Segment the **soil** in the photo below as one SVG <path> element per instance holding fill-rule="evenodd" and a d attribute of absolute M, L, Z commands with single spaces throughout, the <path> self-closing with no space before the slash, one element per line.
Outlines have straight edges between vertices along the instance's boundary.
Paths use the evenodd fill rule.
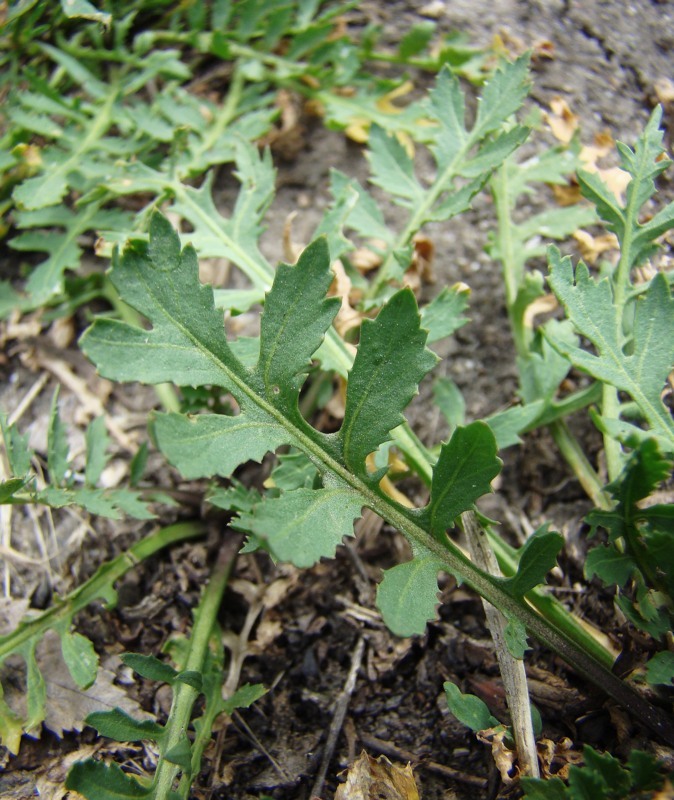
<path fill-rule="evenodd" d="M 374 591 L 382 569 L 408 557 L 405 543 L 367 515 L 357 527 L 358 539 L 339 550 L 336 559 L 303 571 L 272 565 L 261 554 L 241 557 L 221 611 L 221 624 L 231 637 L 245 630 L 256 602 L 261 607 L 247 639 L 240 683 L 263 683 L 270 691 L 251 708 L 239 712 L 218 731 L 193 792 L 194 799 L 226 800 L 333 798 L 341 773 L 363 749 L 401 764 L 411 760 L 423 800 L 457 800 L 517 796 L 518 789 L 502 783 L 490 750 L 448 713 L 441 684 L 447 679 L 486 700 L 495 716 L 507 720 L 499 674 L 479 599 L 446 578 L 438 620 L 430 623 L 424 636 L 401 640 L 387 632 L 374 605 Z M 658 97 L 657 86 L 674 72 L 674 4 L 667 2 L 449 0 L 433 4 L 442 30 L 460 30 L 473 44 L 489 46 L 497 35 L 511 48 L 527 49 L 547 40 L 552 57 L 535 61 L 531 99 L 542 106 L 561 95 L 580 118 L 584 142 L 606 129 L 617 139 L 633 144 Z M 445 368 L 465 394 L 469 419 L 484 417 L 514 400 L 517 383 L 499 270 L 484 250 L 494 214 L 488 199 L 480 198 L 471 213 L 430 231 L 435 247 L 436 285 L 426 288 L 429 296 L 443 285 L 463 281 L 471 286 L 471 322 L 441 349 Z M 507 452 L 498 491 L 482 509 L 501 523 L 505 535 L 516 541 L 527 531 L 549 520 L 568 537 L 561 568 L 552 580 L 558 598 L 621 641 L 611 599 L 594 584 L 589 592 L 579 590 L 585 546 L 582 517 L 591 507 L 543 431 Z M 227 519 L 209 513 L 210 537 L 143 563 L 119 585 L 120 601 L 115 610 L 91 609 L 79 616 L 79 628 L 107 655 L 129 650 L 156 654 L 172 632 L 189 630 L 191 610 L 227 529 Z M 588 743 L 619 756 L 654 745 L 638 726 L 553 656 L 535 646 L 526 659 L 533 699 L 543 715 L 545 737 L 559 743 L 567 736 L 576 751 Z M 315 128 L 297 157 L 280 165 L 278 194 L 263 243 L 266 256 L 282 259 L 282 229 L 290 211 L 300 210 L 292 235 L 305 242 L 327 202 L 328 169 L 333 166 L 365 179 L 367 172 L 359 148 L 338 133 Z M 12 594 L 31 597 L 34 605 L 45 605 L 53 591 L 69 588 L 150 527 L 58 516 L 58 536 L 63 545 L 63 561 L 44 570 L 18 572 Z M 13 797 L 67 797 L 62 785 L 66 759 L 94 744 L 93 730 L 56 736 L 46 731 L 39 740 L 26 740 L 18 759 L 7 760 L 0 781 L 0 796 Z M 396 41 L 428 12 L 428 2 L 362 2 L 358 13 L 384 26 L 387 37 Z M 10 351 L 0 403 L 12 409 L 38 375 Z M 430 410 L 426 385 L 411 412 L 414 427 L 428 444 L 444 435 L 439 413 Z M 110 408 L 124 408 L 142 430 L 151 394 L 118 386 L 106 400 Z M 167 696 L 154 685 L 128 680 L 123 683 L 149 713 L 167 714 Z M 51 377 L 32 406 L 31 444 L 42 444 L 54 381 Z M 150 464 L 158 483 L 177 489 L 199 509 L 199 486 L 183 483 L 157 459 Z M 316 780 L 339 702 L 346 711 L 324 781 Z M 155 754 L 141 745 L 117 750 L 107 745 L 97 752 L 150 767 Z M 58 355 L 89 382 L 96 379 L 72 341 Z M 32 556 L 31 519 L 19 520 L 18 548 Z M 599 447 L 582 419 L 577 423 L 590 451 Z M 75 420 L 78 402 L 63 393 L 67 416 Z M 259 485 L 266 465 L 247 469 L 247 478 Z M 672 178 L 662 183 L 662 203 L 673 195 Z M 219 200 L 227 203 L 233 187 L 224 179 Z M 674 131 L 672 108 L 666 110 L 667 137 Z M 110 392 L 101 380 L 93 392 Z M 346 692 L 350 670 L 356 684 Z"/>

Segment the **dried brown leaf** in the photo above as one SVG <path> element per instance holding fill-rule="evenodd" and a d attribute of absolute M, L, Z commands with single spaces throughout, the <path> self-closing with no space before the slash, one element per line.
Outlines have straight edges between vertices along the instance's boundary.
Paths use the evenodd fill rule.
<path fill-rule="evenodd" d="M 339 297 L 341 301 L 341 306 L 332 324 L 343 338 L 349 330 L 360 326 L 364 315 L 353 307 L 352 302 L 355 302 L 352 283 L 341 262 L 338 260 L 332 263 L 334 278 L 328 294 Z"/>
<path fill-rule="evenodd" d="M 421 235 L 416 235 L 413 240 L 413 251 L 410 265 L 406 271 L 403 280 L 404 285 L 409 287 L 417 294 L 423 285 L 434 284 L 436 280 L 433 268 L 433 263 L 435 248 L 432 240 L 425 236 Z"/>
<path fill-rule="evenodd" d="M 613 251 L 617 252 L 619 248 L 619 244 L 615 234 L 609 233 L 597 236 L 595 236 L 581 229 L 573 233 L 573 237 L 579 245 L 581 255 L 587 264 L 594 265 L 602 254 Z"/>
<path fill-rule="evenodd" d="M 143 711 L 137 702 L 129 697 L 125 691 L 114 683 L 116 677 L 114 672 L 103 666 L 99 667 L 95 683 L 86 690 L 79 688 L 74 682 L 62 657 L 60 637 L 54 631 L 48 630 L 36 648 L 36 661 L 45 681 L 46 697 L 44 726 L 61 738 L 65 731 L 82 731 L 86 717 L 94 711 L 111 710 L 117 706 L 136 718 L 145 719 L 153 718 L 147 712 Z M 6 682 L 5 700 L 13 711 L 24 718 L 26 713 L 26 699 L 23 687 L 23 662 L 12 659 L 5 664 L 9 678 Z"/>
<path fill-rule="evenodd" d="M 491 746 L 492 754 L 496 766 L 499 771 L 502 780 L 504 784 L 512 784 L 519 774 L 515 765 L 516 753 L 508 749 L 504 742 L 508 730 L 503 726 L 482 730 L 476 733 L 478 740 Z M 514 769 L 516 774 L 512 774 Z"/>
<path fill-rule="evenodd" d="M 560 97 L 554 97 L 550 104 L 550 111 L 544 113 L 544 118 L 553 135 L 562 143 L 567 144 L 570 142 L 579 126 L 579 118 L 571 110 L 566 100 Z"/>
<path fill-rule="evenodd" d="M 581 765 L 583 761 L 582 753 L 572 750 L 573 744 L 569 738 L 565 737 L 556 742 L 550 739 L 542 739 L 537 742 L 537 748 L 541 773 L 541 777 L 546 778 L 557 776 L 563 779 L 568 779 L 569 766 L 576 765 Z"/>
<path fill-rule="evenodd" d="M 340 785 L 335 793 L 334 800 L 419 800 L 420 795 L 416 785 L 411 764 L 401 767 L 393 764 L 383 755 L 376 759 L 363 751 L 347 772 L 345 783 Z"/>

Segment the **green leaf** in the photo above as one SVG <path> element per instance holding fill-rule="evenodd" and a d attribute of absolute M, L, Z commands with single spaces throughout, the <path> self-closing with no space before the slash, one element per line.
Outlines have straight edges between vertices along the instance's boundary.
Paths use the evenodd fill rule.
<path fill-rule="evenodd" d="M 56 485 L 63 483 L 68 467 L 69 450 L 66 429 L 60 418 L 58 410 L 58 389 L 54 394 L 51 408 L 48 435 L 48 464 L 51 482 Z"/>
<path fill-rule="evenodd" d="M 9 480 L 0 482 L 0 504 L 6 504 L 10 502 L 12 497 L 26 485 L 26 481 L 22 478 L 15 478 Z"/>
<path fill-rule="evenodd" d="M 591 278 L 587 268 L 581 261 L 574 274 L 570 258 L 561 259 L 557 248 L 550 248 L 549 255 L 551 267 L 549 283 L 579 333 L 591 341 L 597 349 L 596 355 L 581 349 L 546 333 L 554 347 L 568 358 L 576 367 L 598 379 L 628 393 L 636 402 L 647 421 L 658 434 L 669 443 L 669 447 L 674 451 L 674 424 L 660 397 L 664 383 L 674 364 L 674 338 L 670 334 L 674 326 L 674 302 L 665 276 L 660 272 L 653 278 L 647 290 L 637 301 L 632 352 L 626 353 L 622 332 L 622 310 L 614 305 L 610 282 L 606 277 L 598 282 Z"/>
<path fill-rule="evenodd" d="M 212 198 L 212 188 L 214 173 L 209 173 L 201 188 L 182 187 L 171 208 L 191 224 L 193 229 L 187 237 L 202 257 L 228 258 L 243 270 L 256 288 L 266 291 L 271 285 L 270 268 L 258 249 L 258 240 L 263 229 L 262 220 L 273 197 L 276 174 L 269 151 L 260 152 L 257 147 L 248 142 L 241 141 L 236 148 L 236 170 L 235 175 L 242 185 L 231 218 L 225 219 L 218 211 Z"/>
<path fill-rule="evenodd" d="M 191 774 L 191 762 L 192 750 L 190 742 L 185 734 L 175 745 L 167 750 L 164 754 L 165 760 L 180 767 L 187 774 Z"/>
<path fill-rule="evenodd" d="M 23 656 L 26 666 L 26 699 L 27 711 L 23 729 L 27 732 L 34 731 L 45 718 L 46 686 L 36 660 L 35 650 L 37 643 L 37 639 L 33 638 L 15 650 Z"/>
<path fill-rule="evenodd" d="M 604 546 L 597 546 L 587 556 L 584 570 L 586 578 L 590 580 L 595 574 L 606 584 L 624 587 L 636 569 L 636 564 L 631 556 L 620 553 L 612 547 Z"/>
<path fill-rule="evenodd" d="M 89 759 L 85 761 L 76 762 L 70 770 L 65 783 L 66 789 L 77 792 L 89 800 L 139 800 L 143 798 L 150 798 L 153 792 L 152 787 L 143 787 L 130 775 L 125 774 L 120 767 L 114 763 L 107 764 Z"/>
<path fill-rule="evenodd" d="M 465 124 L 465 99 L 458 79 L 449 68 L 445 66 L 439 74 L 435 86 L 431 91 L 429 97 L 431 110 L 439 122 L 443 132 L 435 136 L 435 140 L 431 148 L 441 170 L 447 169 L 451 164 L 461 149 L 468 142 L 468 135 Z"/>
<path fill-rule="evenodd" d="M 60 630 L 62 654 L 65 662 L 75 683 L 82 689 L 86 689 L 95 683 L 98 670 L 99 659 L 92 642 L 82 634 L 68 630 Z"/>
<path fill-rule="evenodd" d="M 526 651 L 530 649 L 527 639 L 527 634 L 525 626 L 518 620 L 510 617 L 504 631 L 504 637 L 509 652 L 515 659 L 522 660 Z"/>
<path fill-rule="evenodd" d="M 186 670 L 176 674 L 175 681 L 179 683 L 183 683 L 189 686 L 199 693 L 203 692 L 203 678 L 200 672 L 193 670 Z"/>
<path fill-rule="evenodd" d="M 99 734 L 120 742 L 132 742 L 146 740 L 159 741 L 164 733 L 164 728 L 151 720 L 139 721 L 132 717 L 120 708 L 115 708 L 110 711 L 93 712 L 87 716 L 86 723 L 97 730 Z"/>
<path fill-rule="evenodd" d="M 60 0 L 62 9 L 67 17 L 71 18 L 78 17 L 93 20 L 107 26 L 112 22 L 112 15 L 108 13 L 99 11 L 87 0 Z"/>
<path fill-rule="evenodd" d="M 255 702 L 267 693 L 268 690 L 264 688 L 261 684 L 249 684 L 247 683 L 237 689 L 233 695 L 224 701 L 224 711 L 228 714 L 239 708 L 248 708 Z"/>
<path fill-rule="evenodd" d="M 536 586 L 545 582 L 545 575 L 556 565 L 556 558 L 565 541 L 559 533 L 548 531 L 546 524 L 529 537 L 520 552 L 517 572 L 513 577 L 504 579 L 503 584 L 507 591 L 514 596 L 523 596 Z"/>
<path fill-rule="evenodd" d="M 646 665 L 646 678 L 649 684 L 654 685 L 662 685 L 671 686 L 674 682 L 674 653 L 667 651 L 659 652 L 649 660 Z"/>
<path fill-rule="evenodd" d="M 425 192 L 414 173 L 414 165 L 406 150 L 396 137 L 389 135 L 379 125 L 373 125 L 370 132 L 369 141 L 369 150 L 365 153 L 370 163 L 372 176 L 370 181 L 396 197 L 396 202 L 409 208 L 413 208 L 421 204 L 425 198 Z"/>
<path fill-rule="evenodd" d="M 99 479 L 107 461 L 106 451 L 109 443 L 109 439 L 106 428 L 106 422 L 104 417 L 96 417 L 89 425 L 86 432 L 86 457 L 85 480 L 88 485 L 95 486 Z"/>
<path fill-rule="evenodd" d="M 649 753 L 637 750 L 632 750 L 627 761 L 627 766 L 631 774 L 632 788 L 643 791 L 653 791 L 661 788 L 664 782 L 660 769 L 664 765 Z"/>
<path fill-rule="evenodd" d="M 545 407 L 543 399 L 523 405 L 515 405 L 501 412 L 497 412 L 484 420 L 489 426 L 494 436 L 499 451 L 505 448 L 521 443 L 520 435 L 539 419 Z"/>
<path fill-rule="evenodd" d="M 490 428 L 484 422 L 475 422 L 465 427 L 456 429 L 448 443 L 443 444 L 438 461 L 434 469 L 432 481 L 430 502 L 424 512 L 434 536 L 442 540 L 447 529 L 453 526 L 455 519 L 464 511 L 470 509 L 477 498 L 490 491 L 490 483 L 500 470 L 501 463 L 496 454 L 496 443 Z"/>
<path fill-rule="evenodd" d="M 499 722 L 491 713 L 487 705 L 479 698 L 473 695 L 463 694 L 453 682 L 446 681 L 443 685 L 448 706 L 450 711 L 460 722 L 475 732 L 499 726 Z"/>
<path fill-rule="evenodd" d="M 608 754 L 600 754 L 592 748 L 586 746 L 583 751 L 583 755 L 585 762 L 585 771 L 578 769 L 569 772 L 569 786 L 571 791 L 596 785 L 601 782 L 604 796 L 610 793 L 616 796 L 627 796 L 631 783 L 628 772 L 622 768 L 618 760 Z M 593 780 L 585 780 L 592 775 Z"/>
<path fill-rule="evenodd" d="M 456 286 L 454 287 L 444 287 L 438 295 L 421 310 L 421 324 L 428 332 L 427 342 L 431 343 L 451 335 L 457 330 L 468 322 L 468 318 L 463 315 L 468 307 L 468 297 L 469 291 L 464 287 Z"/>
<path fill-rule="evenodd" d="M 656 249 L 654 240 L 674 226 L 674 207 L 671 203 L 645 225 L 639 224 L 639 215 L 643 206 L 656 192 L 655 180 L 669 165 L 670 161 L 661 158 L 663 151 L 662 143 L 663 132 L 660 128 L 662 109 L 659 105 L 654 110 L 644 131 L 637 141 L 634 150 L 622 143 L 617 144 L 622 160 L 621 167 L 630 174 L 631 180 L 627 187 L 625 205 L 621 205 L 613 193 L 596 174 L 579 171 L 578 178 L 582 193 L 595 204 L 600 215 L 608 224 L 608 229 L 616 233 L 622 248 L 621 260 L 625 261 L 628 272 L 653 254 Z"/>
<path fill-rule="evenodd" d="M 14 476 L 18 478 L 23 478 L 29 473 L 33 454 L 28 445 L 29 434 L 21 435 L 15 425 L 8 425 L 6 414 L 0 413 L 0 430 L 3 440 L 6 454 L 10 468 Z"/>
<path fill-rule="evenodd" d="M 234 523 L 237 528 L 252 533 L 268 547 L 274 556 L 283 561 L 290 561 L 298 567 L 310 567 L 322 557 L 334 557 L 335 550 L 345 536 L 353 536 L 353 520 L 360 517 L 363 501 L 359 495 L 348 488 L 326 488 L 317 490 L 301 489 L 282 495 L 278 498 L 266 499 L 254 508 L 252 513 L 244 514 Z"/>
<path fill-rule="evenodd" d="M 412 561 L 406 562 L 384 571 L 383 579 L 377 589 L 377 605 L 381 612 L 387 627 L 397 636 L 406 637 L 423 634 L 428 621 L 436 618 L 436 610 L 439 603 L 437 575 L 439 571 L 446 569 L 442 561 L 430 554 L 416 556 Z"/>
<path fill-rule="evenodd" d="M 553 777 L 544 781 L 540 779 L 522 776 L 520 780 L 522 788 L 524 789 L 524 795 L 527 800 L 568 800 L 569 796 L 564 782 L 559 777 Z"/>
<path fill-rule="evenodd" d="M 260 492 L 256 489 L 246 487 L 238 481 L 234 480 L 233 485 L 226 489 L 218 488 L 211 489 L 206 498 L 207 502 L 219 508 L 235 511 L 251 512 L 253 508 L 261 499 Z"/>
<path fill-rule="evenodd" d="M 431 40 L 436 29 L 436 24 L 430 21 L 424 21 L 412 26 L 412 27 L 401 40 L 398 46 L 398 54 L 401 59 L 406 60 L 416 55 L 424 50 Z"/>
<path fill-rule="evenodd" d="M 211 384 L 231 388 L 234 374 L 241 374 L 243 369 L 227 346 L 222 317 L 214 308 L 212 289 L 199 283 L 197 258 L 194 249 L 188 246 L 181 253 L 179 238 L 165 218 L 156 213 L 151 219 L 150 234 L 151 248 L 141 242 L 131 242 L 113 262 L 112 281 L 122 296 L 152 323 L 152 330 L 146 330 L 115 320 L 97 320 L 81 339 L 81 346 L 86 355 L 99 365 L 103 376 L 116 381 L 135 380 L 139 375 L 147 383 L 173 382 L 179 385 L 192 386 Z"/>
<path fill-rule="evenodd" d="M 340 306 L 340 298 L 325 298 L 326 293 L 333 279 L 333 273 L 325 268 L 330 261 L 326 238 L 320 238 L 304 250 L 296 266 L 279 265 L 272 289 L 267 295 L 261 323 L 260 346 L 260 355 L 257 369 L 262 379 L 268 398 L 278 395 L 288 409 L 292 408 L 305 377 L 312 356 L 320 345 Z"/>
<path fill-rule="evenodd" d="M 348 218 L 347 226 L 362 235 L 380 241 L 388 246 L 392 246 L 395 242 L 391 229 L 386 223 L 383 213 L 371 195 L 367 193 L 357 180 L 349 177 L 337 170 L 332 169 L 330 173 L 330 190 L 335 203 L 351 192 L 355 192 L 357 200 Z"/>
<path fill-rule="evenodd" d="M 529 134 L 529 129 L 523 126 L 517 125 L 484 144 L 473 158 L 468 159 L 461 165 L 460 174 L 466 178 L 481 177 L 479 183 L 475 184 L 474 195 L 482 186 L 491 172 L 503 163 L 505 159 L 525 142 Z"/>
<path fill-rule="evenodd" d="M 425 347 L 427 334 L 420 326 L 420 320 L 414 296 L 409 289 L 404 289 L 394 295 L 382 309 L 374 321 L 366 320 L 362 324 L 359 348 L 349 376 L 344 420 L 340 432 L 345 461 L 352 470 L 360 474 L 364 473 L 365 458 L 389 438 L 390 431 L 404 421 L 402 412 L 416 392 L 419 381 L 436 363 L 437 357 Z M 387 414 L 382 414 L 382 408 L 387 408 Z"/>
<path fill-rule="evenodd" d="M 10 753 L 14 755 L 19 752 L 21 740 L 24 730 L 23 721 L 7 704 L 4 699 L 2 687 L 0 684 L 0 740 Z"/>
<path fill-rule="evenodd" d="M 178 674 L 175 669 L 168 664 L 158 659 L 154 656 L 137 653 L 124 653 L 121 657 L 123 662 L 141 676 L 150 680 L 172 684 Z"/>
<path fill-rule="evenodd" d="M 529 67 L 529 55 L 523 55 L 513 62 L 503 64 L 486 84 L 481 97 L 478 100 L 478 110 L 476 120 L 472 132 L 473 137 L 481 137 L 498 129 L 513 114 L 519 109 L 528 93 Z"/>
<path fill-rule="evenodd" d="M 129 467 L 129 483 L 131 487 L 136 487 L 142 478 L 147 464 L 148 454 L 148 446 L 146 441 L 141 444 L 131 460 Z"/>
<path fill-rule="evenodd" d="M 452 379 L 445 377 L 438 377 L 433 384 L 433 393 L 434 401 L 442 413 L 451 429 L 464 424 L 465 420 L 465 401 L 463 395 L 457 385 Z"/>
<path fill-rule="evenodd" d="M 289 435 L 266 415 L 262 414 L 252 408 L 246 412 L 233 417 L 209 414 L 188 417 L 178 414 L 160 414 L 153 419 L 152 429 L 158 445 L 169 461 L 177 467 L 185 478 L 209 477 L 215 475 L 228 476 L 241 464 L 251 460 L 260 462 L 266 453 L 289 441 Z"/>
<path fill-rule="evenodd" d="M 278 456 L 278 464 L 273 470 L 269 481 L 265 485 L 287 491 L 300 488 L 310 488 L 314 486 L 317 476 L 317 471 L 315 465 L 302 452 L 292 451 Z"/>

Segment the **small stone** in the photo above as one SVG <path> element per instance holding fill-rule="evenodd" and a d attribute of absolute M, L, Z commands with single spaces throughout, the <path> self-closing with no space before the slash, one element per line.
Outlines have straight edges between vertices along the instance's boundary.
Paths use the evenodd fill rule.
<path fill-rule="evenodd" d="M 446 14 L 447 9 L 444 0 L 431 0 L 433 1 L 422 7 L 419 11 L 419 15 L 433 19 L 438 19 Z"/>

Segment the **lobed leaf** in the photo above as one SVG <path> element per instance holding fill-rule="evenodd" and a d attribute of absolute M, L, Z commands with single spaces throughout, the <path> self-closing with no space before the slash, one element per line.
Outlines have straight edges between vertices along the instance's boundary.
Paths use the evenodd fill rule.
<path fill-rule="evenodd" d="M 266 453 L 291 441 L 291 437 L 276 422 L 253 407 L 236 416 L 205 414 L 192 417 L 179 414 L 159 414 L 153 419 L 152 428 L 157 444 L 171 462 L 178 468 L 185 478 L 191 479 L 216 475 L 227 477 L 241 464 L 251 460 L 260 462 Z"/>
<path fill-rule="evenodd" d="M 333 558 L 336 548 L 346 536 L 353 536 L 353 521 L 361 516 L 363 498 L 351 489 L 346 488 L 300 489 L 283 494 L 279 497 L 266 499 L 254 507 L 252 513 L 244 513 L 235 522 L 236 527 L 252 534 L 267 547 L 274 556 L 283 561 L 290 561 L 298 567 L 310 567 L 322 557 Z"/>
<path fill-rule="evenodd" d="M 463 512 L 471 508 L 477 498 L 490 491 L 490 483 L 500 470 L 501 462 L 497 456 L 496 442 L 490 429 L 484 422 L 475 422 L 465 427 L 460 427 L 455 430 L 449 442 L 442 445 L 439 458 L 433 472 L 430 501 L 422 516 L 428 520 L 432 534 L 441 541 L 447 529 L 452 527 L 456 518 Z"/>
<path fill-rule="evenodd" d="M 76 762 L 69 771 L 66 779 L 65 786 L 68 790 L 75 791 L 89 800 L 139 800 L 152 797 L 153 792 L 152 787 L 144 787 L 139 784 L 134 777 L 123 772 L 121 768 L 115 763 L 107 764 L 89 759 L 84 761 Z M 166 799 L 172 800 L 176 793 L 171 793 L 172 797 Z"/>
<path fill-rule="evenodd" d="M 515 596 L 523 596 L 536 586 L 545 582 L 545 575 L 556 565 L 556 558 L 564 543 L 563 537 L 559 533 L 548 531 L 546 524 L 529 537 L 520 552 L 517 572 L 513 577 L 504 579 L 503 584 L 507 591 Z"/>
<path fill-rule="evenodd" d="M 379 186 L 391 195 L 397 198 L 397 202 L 409 208 L 414 208 L 423 202 L 425 198 L 425 190 L 414 175 L 414 163 L 403 146 L 395 136 L 390 136 L 380 126 L 374 125 L 370 131 L 369 142 L 369 148 L 366 154 L 371 168 L 371 182 Z"/>
<path fill-rule="evenodd" d="M 394 295 L 382 309 L 374 321 L 366 320 L 362 323 L 359 348 L 349 375 L 344 419 L 339 435 L 342 445 L 345 463 L 357 474 L 365 474 L 365 458 L 389 438 L 390 431 L 404 421 L 402 412 L 417 391 L 418 383 L 437 361 L 437 357 L 425 347 L 427 332 L 420 327 L 420 319 L 413 293 L 407 288 Z"/>
<path fill-rule="evenodd" d="M 48 464 L 51 482 L 55 485 L 63 483 L 67 471 L 69 450 L 66 429 L 60 418 L 58 410 L 58 389 L 54 394 L 51 408 L 48 433 Z"/>
<path fill-rule="evenodd" d="M 674 653 L 667 651 L 663 651 L 653 656 L 646 664 L 646 675 L 648 683 L 652 685 L 659 685 L 672 686 L 674 683 Z"/>
<path fill-rule="evenodd" d="M 320 345 L 340 306 L 340 298 L 325 298 L 326 293 L 333 279 L 332 273 L 324 268 L 330 258 L 326 238 L 320 238 L 306 248 L 295 266 L 279 264 L 272 288 L 266 296 L 264 313 L 261 320 L 260 353 L 257 368 L 269 400 L 276 394 L 288 409 L 292 410 L 310 363 L 311 358 Z"/>
<path fill-rule="evenodd" d="M 87 717 L 86 723 L 95 729 L 102 735 L 120 742 L 133 742 L 147 740 L 160 741 L 164 733 L 164 727 L 150 720 L 138 721 L 120 708 L 116 708 L 110 711 L 94 712 Z"/>
<path fill-rule="evenodd" d="M 92 642 L 80 633 L 70 631 L 71 620 L 67 620 L 58 632 L 61 638 L 62 653 L 63 658 L 74 681 L 81 689 L 87 689 L 95 682 L 98 671 L 99 659 Z"/>
<path fill-rule="evenodd" d="M 154 656 L 150 656 L 139 653 L 124 653 L 121 657 L 123 662 L 141 676 L 151 680 L 172 684 L 178 674 L 175 669 L 165 662 L 161 661 Z"/>
<path fill-rule="evenodd" d="M 417 553 L 414 559 L 384 571 L 383 578 L 377 589 L 377 605 L 387 626 L 395 635 L 403 637 L 423 634 L 429 620 L 436 618 L 436 610 L 439 603 L 437 577 L 439 572 L 445 569 L 445 564 L 430 553 L 423 554 Z"/>
<path fill-rule="evenodd" d="M 570 258 L 561 259 L 557 248 L 550 248 L 549 255 L 551 270 L 548 280 L 553 291 L 565 308 L 568 316 L 579 333 L 591 341 L 597 349 L 596 355 L 566 341 L 562 341 L 549 331 L 545 332 L 552 345 L 578 368 L 598 379 L 630 394 L 653 429 L 674 450 L 674 425 L 660 395 L 667 376 L 674 365 L 674 338 L 670 335 L 674 325 L 674 302 L 665 275 L 656 273 L 644 295 L 637 300 L 634 324 L 634 334 L 631 352 L 625 352 L 626 343 L 622 333 L 622 310 L 614 305 L 610 281 L 606 277 L 598 282 L 591 277 L 586 266 L 581 262 L 574 273 Z"/>
<path fill-rule="evenodd" d="M 227 714 L 231 714 L 235 710 L 241 708 L 248 708 L 255 702 L 267 693 L 268 690 L 264 688 L 261 684 L 256 684 L 252 685 L 247 683 L 237 689 L 235 693 L 224 701 L 223 705 L 223 709 Z"/>
<path fill-rule="evenodd" d="M 243 370 L 227 345 L 222 317 L 214 308 L 212 289 L 199 283 L 197 258 L 193 248 L 187 246 L 181 253 L 179 238 L 166 219 L 155 213 L 150 224 L 150 246 L 138 241 L 132 243 L 115 260 L 111 278 L 121 296 L 154 325 L 149 331 L 115 320 L 97 320 L 80 341 L 86 355 L 101 367 L 101 374 L 113 380 L 142 380 L 148 383 L 174 382 L 179 385 L 194 386 L 213 384 L 229 389 L 233 387 L 232 375 Z"/>

